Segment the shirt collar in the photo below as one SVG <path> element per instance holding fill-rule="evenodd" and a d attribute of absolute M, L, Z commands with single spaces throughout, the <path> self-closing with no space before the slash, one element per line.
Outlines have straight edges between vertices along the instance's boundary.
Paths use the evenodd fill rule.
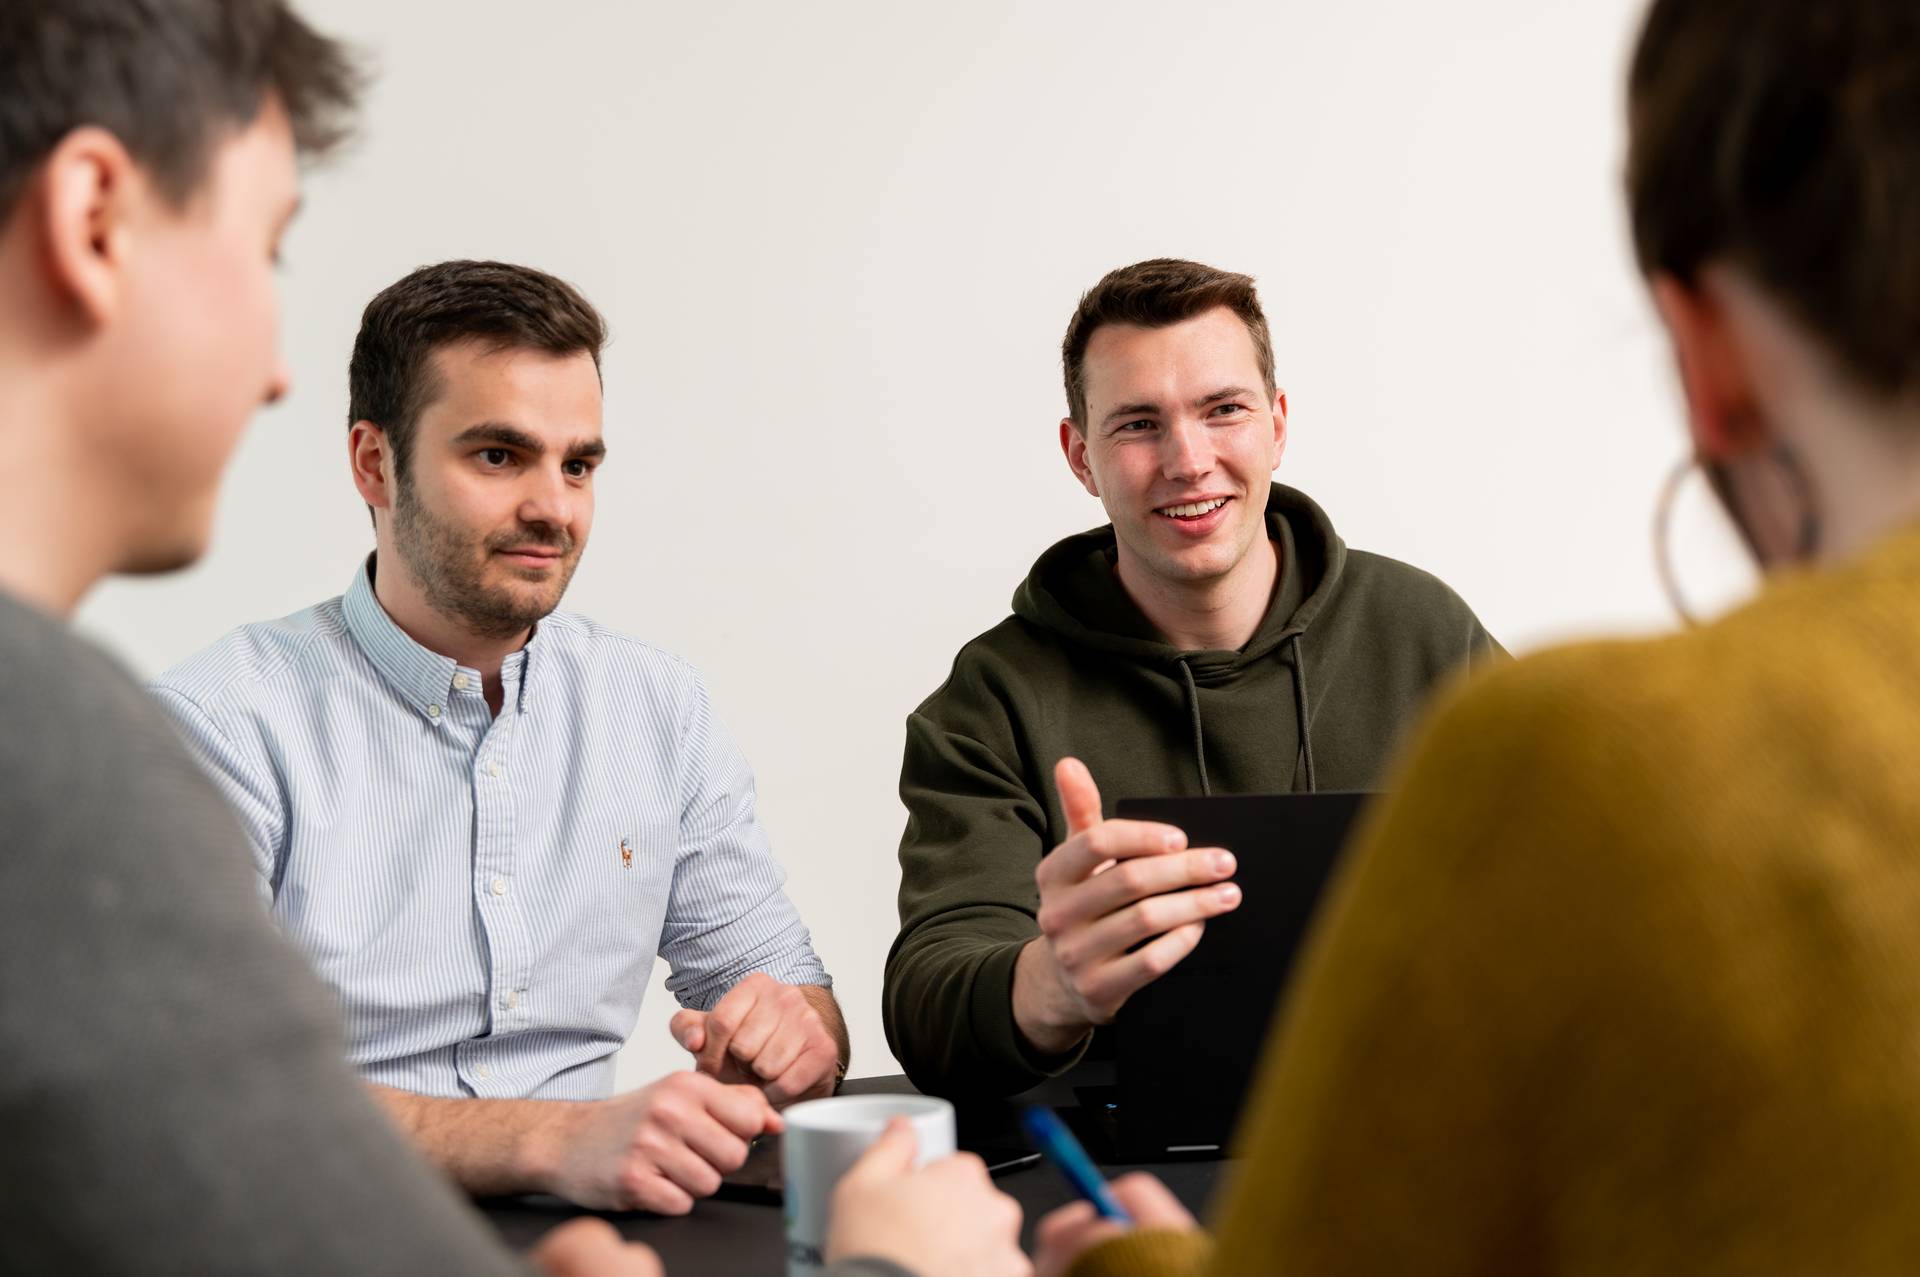
<path fill-rule="evenodd" d="M 354 641 L 379 672 L 421 715 L 437 723 L 455 689 L 455 678 L 472 679 L 478 688 L 479 672 L 461 667 L 454 659 L 429 650 L 407 635 L 392 619 L 377 599 L 372 583 L 376 557 L 371 554 L 355 573 L 342 601 L 345 623 Z M 518 713 L 526 713 L 529 656 L 539 641 L 538 625 L 526 646 L 503 659 L 501 674 L 503 689 Z"/>

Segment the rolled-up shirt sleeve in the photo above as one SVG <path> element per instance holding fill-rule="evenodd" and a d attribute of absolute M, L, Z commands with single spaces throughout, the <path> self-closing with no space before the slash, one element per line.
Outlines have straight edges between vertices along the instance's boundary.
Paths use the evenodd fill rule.
<path fill-rule="evenodd" d="M 831 979 L 813 949 L 809 932 L 783 889 L 785 877 L 756 814 L 755 780 L 744 756 L 714 712 L 705 683 L 694 675 L 681 736 L 679 847 L 659 952 L 671 967 L 667 987 L 682 1006 L 705 1011 L 743 977 L 758 971 L 787 984 L 831 986 Z"/>

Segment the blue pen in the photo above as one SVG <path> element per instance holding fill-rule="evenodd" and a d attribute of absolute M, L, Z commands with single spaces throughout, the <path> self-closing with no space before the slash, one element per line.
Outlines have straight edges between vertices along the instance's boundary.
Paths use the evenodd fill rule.
<path fill-rule="evenodd" d="M 1051 1108 L 1037 1104 L 1026 1107 L 1021 1118 L 1022 1128 L 1037 1149 L 1063 1176 L 1076 1191 L 1093 1205 L 1100 1216 L 1130 1226 L 1133 1220 L 1114 1197 L 1109 1186 L 1097 1170 L 1083 1147 Z"/>

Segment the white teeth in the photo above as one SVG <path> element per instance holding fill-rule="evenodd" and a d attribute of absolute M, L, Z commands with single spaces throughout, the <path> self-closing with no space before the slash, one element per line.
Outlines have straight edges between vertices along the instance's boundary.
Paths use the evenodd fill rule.
<path fill-rule="evenodd" d="M 1225 504 L 1227 498 L 1216 498 L 1209 501 L 1161 508 L 1158 512 L 1169 517 L 1189 518 L 1203 515 Z"/>

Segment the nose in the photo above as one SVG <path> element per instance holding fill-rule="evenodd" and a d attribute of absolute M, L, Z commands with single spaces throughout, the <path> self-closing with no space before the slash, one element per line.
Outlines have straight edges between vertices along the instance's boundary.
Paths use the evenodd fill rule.
<path fill-rule="evenodd" d="M 523 523 L 546 525 L 556 530 L 563 530 L 569 527 L 573 514 L 573 504 L 576 494 L 557 467 L 534 467 L 528 477 L 517 516 Z"/>
<path fill-rule="evenodd" d="M 1204 426 L 1194 421 L 1174 420 L 1163 433 L 1161 459 L 1163 473 L 1169 480 L 1189 482 L 1211 472 L 1213 456 L 1210 439 Z"/>
<path fill-rule="evenodd" d="M 287 396 L 291 388 L 291 378 L 290 371 L 281 357 L 276 354 L 272 372 L 263 396 L 263 402 L 268 405 L 276 404 Z"/>

